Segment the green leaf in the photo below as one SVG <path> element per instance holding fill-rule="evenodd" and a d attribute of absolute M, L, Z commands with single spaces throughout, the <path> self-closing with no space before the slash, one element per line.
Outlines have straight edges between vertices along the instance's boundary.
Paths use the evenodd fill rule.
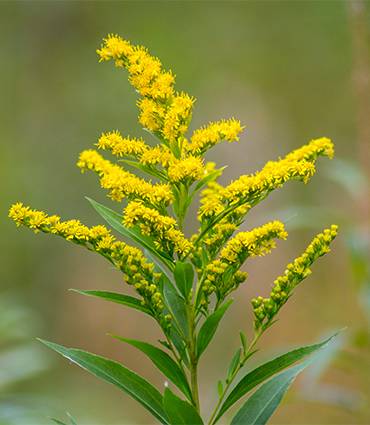
<path fill-rule="evenodd" d="M 186 377 L 184 373 L 178 365 L 167 353 L 160 349 L 148 343 L 132 339 L 125 338 L 115 335 L 111 335 L 115 338 L 123 342 L 125 342 L 135 347 L 147 355 L 150 359 L 167 378 L 182 391 L 185 396 L 192 402 L 192 397 L 190 388 Z"/>
<path fill-rule="evenodd" d="M 189 366 L 189 360 L 188 355 L 186 349 L 186 343 L 185 343 L 183 338 L 179 333 L 179 332 L 174 325 L 170 329 L 170 338 L 172 342 L 179 354 L 182 360 L 186 366 Z"/>
<path fill-rule="evenodd" d="M 163 294 L 165 303 L 172 316 L 179 331 L 181 335 L 185 338 L 187 338 L 189 334 L 187 315 L 185 300 L 179 295 L 174 287 L 170 282 L 166 281 L 163 286 Z"/>
<path fill-rule="evenodd" d="M 248 392 L 261 383 L 275 374 L 305 357 L 325 346 L 333 338 L 337 335 L 337 333 L 320 343 L 299 348 L 286 353 L 268 362 L 261 365 L 244 376 L 235 387 L 224 402 L 216 418 L 215 422 L 236 402 Z"/>
<path fill-rule="evenodd" d="M 122 216 L 109 208 L 95 201 L 90 198 L 86 197 L 86 198 L 91 204 L 94 208 L 107 222 L 111 227 L 124 236 L 137 243 L 144 249 L 146 249 L 158 260 L 171 270 L 173 270 L 174 266 L 172 259 L 170 257 L 158 252 L 154 244 L 150 238 L 142 235 L 140 233 L 137 229 L 133 229 L 125 227 L 122 223 Z M 162 268 L 160 264 L 156 263 Z"/>
<path fill-rule="evenodd" d="M 59 420 L 55 418 L 51 418 L 49 419 L 59 425 L 67 425 L 66 423 Z"/>
<path fill-rule="evenodd" d="M 231 421 L 231 425 L 262 425 L 266 424 L 269 419 L 280 403 L 284 395 L 296 377 L 308 365 L 312 362 L 306 361 L 285 371 L 274 377 L 260 387 L 244 404 Z"/>
<path fill-rule="evenodd" d="M 199 332 L 197 342 L 197 353 L 198 359 L 206 348 L 212 339 L 216 331 L 220 321 L 228 308 L 231 304 L 233 300 L 230 300 L 224 304 L 220 307 L 213 313 L 209 316 L 203 324 Z"/>
<path fill-rule="evenodd" d="M 145 313 L 149 315 L 152 315 L 149 309 L 142 305 L 140 299 L 126 295 L 118 293 L 106 291 L 94 290 L 87 290 L 69 289 L 72 291 L 83 295 L 100 298 L 109 301 L 127 306 Z"/>
<path fill-rule="evenodd" d="M 178 260 L 175 265 L 174 274 L 175 280 L 177 287 L 182 295 L 187 299 L 191 290 L 193 285 L 194 275 L 194 271 L 192 265 L 189 263 L 185 263 Z"/>
<path fill-rule="evenodd" d="M 199 181 L 196 185 L 192 194 L 193 195 L 194 194 L 205 186 L 209 183 L 215 180 L 222 175 L 223 171 L 226 167 L 225 166 L 218 169 L 217 169 L 208 174 Z"/>
<path fill-rule="evenodd" d="M 228 379 L 232 376 L 236 369 L 239 364 L 240 359 L 242 351 L 240 347 L 235 353 L 231 361 L 228 371 L 227 375 Z"/>
<path fill-rule="evenodd" d="M 244 332 L 240 331 L 240 338 L 243 349 L 244 354 L 245 353 L 247 349 L 247 340 L 246 336 Z"/>
<path fill-rule="evenodd" d="M 122 159 L 118 161 L 126 164 L 142 171 L 163 181 L 168 181 L 164 174 L 156 170 L 138 162 L 130 160 L 124 159 Z"/>
<path fill-rule="evenodd" d="M 161 423 L 170 425 L 163 409 L 162 403 L 163 401 L 162 396 L 157 389 L 144 379 L 119 363 L 111 360 L 82 350 L 65 347 L 45 340 L 39 339 L 39 341 L 81 367 L 99 378 L 116 386 L 120 389 L 128 394 L 140 403 L 156 417 Z"/>
<path fill-rule="evenodd" d="M 176 425 L 203 425 L 203 422 L 201 418 L 198 413 L 192 405 L 173 394 L 169 388 L 166 388 L 163 399 L 164 409 L 167 414 L 171 424 Z"/>
<path fill-rule="evenodd" d="M 217 389 L 219 397 L 222 397 L 223 391 L 223 384 L 221 380 L 219 380 L 217 385 Z"/>

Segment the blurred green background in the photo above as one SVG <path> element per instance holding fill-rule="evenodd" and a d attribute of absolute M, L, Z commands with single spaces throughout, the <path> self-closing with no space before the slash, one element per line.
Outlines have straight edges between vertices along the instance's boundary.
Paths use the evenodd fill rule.
<path fill-rule="evenodd" d="M 90 226 L 101 221 L 84 198 L 85 194 L 119 210 L 107 197 L 92 174 L 81 176 L 75 164 L 79 151 L 91 147 L 102 131 L 118 129 L 124 134 L 148 137 L 137 124 L 136 96 L 124 72 L 108 64 L 98 64 L 95 50 L 107 33 L 118 33 L 134 43 L 143 44 L 177 75 L 177 88 L 197 97 L 192 129 L 211 120 L 236 116 L 247 127 L 239 145 L 220 144 L 209 157 L 228 167 L 222 179 L 225 184 L 240 174 L 258 170 L 267 160 L 276 158 L 316 137 L 330 136 L 336 144 L 336 160 L 319 160 L 318 172 L 309 185 L 290 183 L 249 214 L 245 229 L 277 218 L 285 221 L 291 237 L 269 256 L 249 262 L 250 279 L 235 295 L 236 302 L 203 363 L 201 391 L 206 410 L 216 398 L 215 382 L 222 375 L 238 343 L 239 328 L 251 335 L 251 296 L 266 295 L 271 282 L 292 258 L 300 253 L 314 233 L 336 221 L 342 228 L 331 254 L 314 266 L 314 274 L 302 286 L 281 313 L 279 322 L 263 339 L 260 360 L 290 347 L 317 340 L 333 330 L 348 327 L 330 355 L 298 381 L 270 422 L 276 424 L 369 424 L 370 418 L 367 396 L 370 392 L 369 355 L 369 197 L 370 87 L 369 78 L 370 4 L 362 1 L 183 1 L 89 2 L 37 1 L 0 3 L 1 96 L 0 111 L 1 240 L 0 343 L 0 424 L 39 425 L 50 423 L 48 416 L 63 418 L 69 410 L 80 424 L 149 424 L 151 420 L 136 402 L 38 345 L 36 336 L 113 357 L 163 387 L 163 379 L 140 353 L 106 336 L 107 331 L 131 337 L 139 335 L 153 342 L 159 334 L 152 322 L 133 311 L 68 292 L 69 288 L 126 290 L 119 275 L 103 260 L 62 240 L 18 229 L 6 218 L 9 205 L 17 200 L 65 218 L 79 218 Z M 194 229 L 195 219 L 189 221 L 189 229 Z"/>

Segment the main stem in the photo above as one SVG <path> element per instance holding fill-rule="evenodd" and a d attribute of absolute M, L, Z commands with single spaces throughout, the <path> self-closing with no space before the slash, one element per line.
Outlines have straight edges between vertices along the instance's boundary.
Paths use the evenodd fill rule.
<path fill-rule="evenodd" d="M 200 410 L 199 394 L 198 385 L 198 372 L 197 370 L 198 366 L 198 362 L 196 350 L 196 345 L 195 322 L 194 307 L 191 303 L 188 307 L 189 334 L 190 338 L 189 345 L 189 357 L 190 363 L 189 367 L 190 369 L 191 385 L 191 389 L 195 406 L 199 414 Z"/>

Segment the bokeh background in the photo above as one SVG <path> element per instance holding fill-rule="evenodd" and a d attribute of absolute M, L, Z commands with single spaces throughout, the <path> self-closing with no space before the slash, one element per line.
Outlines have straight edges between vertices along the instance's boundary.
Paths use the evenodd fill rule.
<path fill-rule="evenodd" d="M 177 88 L 197 97 L 192 129 L 211 120 L 235 116 L 247 126 L 240 143 L 219 145 L 209 157 L 228 167 L 222 179 L 225 184 L 238 175 L 258 170 L 266 160 L 274 159 L 318 136 L 329 136 L 336 142 L 336 160 L 321 159 L 311 184 L 289 183 L 250 213 L 245 229 L 275 218 L 285 221 L 291 237 L 267 257 L 249 262 L 250 279 L 235 295 L 235 305 L 220 329 L 210 351 L 202 362 L 201 391 L 206 408 L 216 399 L 215 381 L 225 374 L 225 368 L 238 343 L 238 330 L 252 334 L 250 298 L 258 294 L 266 295 L 274 277 L 283 271 L 285 264 L 301 252 L 314 233 L 336 221 L 342 228 L 331 254 L 315 264 L 313 276 L 302 285 L 280 315 L 280 320 L 265 336 L 258 361 L 299 344 L 315 342 L 334 330 L 347 327 L 329 354 L 297 382 L 270 423 L 276 424 L 370 424 L 368 397 L 370 392 L 369 357 L 369 233 L 370 51 L 370 3 L 363 1 L 295 1 L 182 1 L 90 2 L 37 1 L 0 3 L 0 123 L 1 228 L 0 345 L 0 424 L 39 425 L 50 423 L 49 416 L 65 419 L 67 410 L 83 425 L 147 424 L 152 422 L 140 406 L 123 394 L 48 351 L 35 340 L 36 336 L 115 358 L 163 387 L 163 380 L 145 357 L 105 335 L 109 332 L 154 341 L 160 335 L 152 322 L 130 310 L 68 292 L 69 288 L 126 290 L 119 275 L 104 260 L 59 239 L 17 228 L 6 218 L 9 205 L 17 200 L 66 218 L 79 218 L 90 226 L 101 221 L 84 198 L 85 194 L 119 210 L 99 188 L 95 175 L 81 175 L 75 164 L 79 152 L 95 143 L 101 132 L 116 129 L 133 136 L 147 136 L 137 123 L 136 96 L 123 72 L 108 64 L 98 64 L 95 50 L 106 33 L 118 33 L 133 42 L 145 45 L 177 74 Z M 188 224 L 191 231 L 197 223 L 193 218 Z"/>

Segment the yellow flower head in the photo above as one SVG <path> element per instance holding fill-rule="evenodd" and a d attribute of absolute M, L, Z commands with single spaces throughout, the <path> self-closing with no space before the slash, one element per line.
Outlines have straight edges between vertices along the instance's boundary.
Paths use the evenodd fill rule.
<path fill-rule="evenodd" d="M 167 169 L 172 162 L 176 161 L 176 159 L 172 153 L 171 153 L 170 149 L 163 145 L 159 145 L 145 151 L 140 158 L 140 163 L 151 166 L 157 165 L 161 165 L 163 168 Z"/>
<path fill-rule="evenodd" d="M 152 132 L 159 132 L 163 125 L 166 110 L 164 106 L 152 99 L 148 98 L 142 98 L 137 103 L 140 112 L 139 115 L 139 121 L 144 127 Z"/>
<path fill-rule="evenodd" d="M 86 150 L 81 153 L 77 165 L 82 171 L 87 170 L 95 171 L 100 177 L 101 187 L 110 191 L 110 196 L 113 200 L 120 201 L 125 197 L 142 199 L 147 201 L 154 205 L 163 204 L 168 204 L 172 198 L 172 194 L 168 185 L 162 184 L 154 185 L 122 169 L 121 167 L 106 160 L 97 152 L 93 150 Z"/>
<path fill-rule="evenodd" d="M 110 150 L 112 154 L 119 157 L 130 156 L 140 157 L 148 148 L 148 147 L 142 139 L 130 138 L 123 138 L 118 131 L 115 131 L 107 133 L 103 133 L 99 139 L 97 146 L 101 149 Z"/>
<path fill-rule="evenodd" d="M 147 207 L 140 202 L 136 201 L 131 201 L 124 210 L 123 224 L 128 227 L 132 227 L 137 224 L 138 224 L 142 233 L 151 236 L 155 241 L 158 247 L 171 255 L 175 252 L 179 254 L 180 256 L 185 255 L 189 252 L 192 246 L 190 242 L 186 239 L 181 231 L 177 229 L 177 221 L 171 217 L 161 215 L 157 210 Z"/>
<path fill-rule="evenodd" d="M 172 100 L 172 102 L 165 115 L 163 124 L 163 128 L 161 132 L 164 138 L 169 141 L 170 144 L 176 142 L 180 137 L 184 135 L 188 128 L 190 122 L 192 111 L 193 105 L 195 100 L 191 97 L 185 93 L 178 93 Z"/>
<path fill-rule="evenodd" d="M 196 180 L 200 180 L 205 174 L 205 170 L 204 168 L 202 158 L 190 156 L 186 158 L 181 160 L 176 160 L 169 166 L 168 171 L 168 176 L 171 182 L 175 182 L 186 181 L 191 183 Z"/>
<path fill-rule="evenodd" d="M 278 221 L 273 221 L 247 232 L 240 232 L 232 239 L 228 243 L 222 250 L 220 256 L 220 260 L 232 263 L 244 261 L 245 257 L 262 256 L 271 251 L 275 246 L 274 238 L 283 239 L 287 239 L 287 233 L 282 222 Z"/>
<path fill-rule="evenodd" d="M 127 69 L 129 74 L 129 80 L 138 92 L 143 96 L 154 98 L 164 99 L 172 95 L 173 91 L 174 77 L 171 72 L 166 72 L 162 70 L 162 65 L 158 58 L 153 57 L 148 53 L 147 49 L 141 46 L 133 46 L 127 41 L 116 35 L 110 35 L 104 40 L 102 47 L 97 52 L 101 61 L 113 59 L 117 67 L 123 67 Z"/>
<path fill-rule="evenodd" d="M 191 142 L 186 145 L 186 150 L 194 155 L 202 155 L 207 150 L 218 143 L 222 141 L 234 142 L 239 140 L 239 135 L 245 127 L 242 126 L 239 120 L 232 119 L 210 123 L 206 126 L 199 129 L 194 132 L 191 138 Z"/>
<path fill-rule="evenodd" d="M 315 172 L 315 161 L 318 156 L 329 156 L 330 159 L 333 154 L 333 144 L 329 139 L 321 138 L 312 141 L 287 155 L 286 157 L 278 161 L 270 161 L 266 163 L 262 170 L 250 175 L 243 175 L 225 187 L 218 186 L 217 193 L 212 193 L 205 190 L 201 200 L 201 205 L 198 216 L 202 219 L 207 219 L 223 212 L 227 207 L 248 204 L 252 206 L 257 203 L 265 197 L 272 191 L 279 188 L 287 181 L 296 179 L 307 183 Z"/>

